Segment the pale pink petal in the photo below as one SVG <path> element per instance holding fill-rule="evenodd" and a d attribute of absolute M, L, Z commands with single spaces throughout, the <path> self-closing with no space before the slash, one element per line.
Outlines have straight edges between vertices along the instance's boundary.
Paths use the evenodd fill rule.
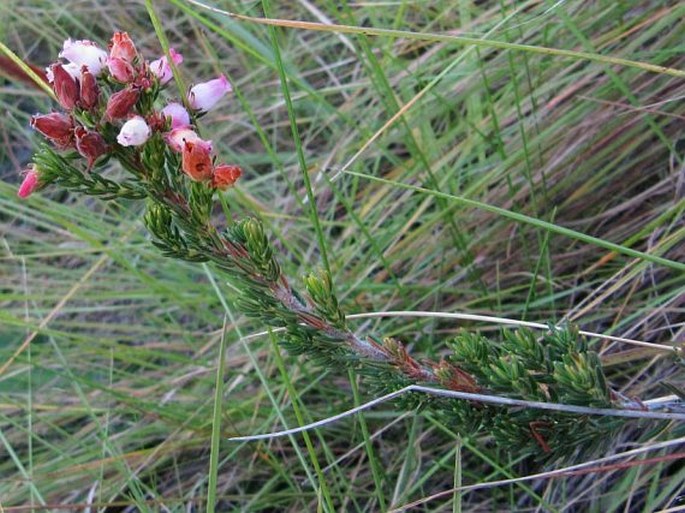
<path fill-rule="evenodd" d="M 125 60 L 120 58 L 113 58 L 109 57 L 107 61 L 107 66 L 110 73 L 115 80 L 122 83 L 130 83 L 135 79 L 136 71 L 132 64 Z"/>
<path fill-rule="evenodd" d="M 174 129 L 190 126 L 190 118 L 189 114 L 182 104 L 173 102 L 175 103 L 170 103 L 162 109 L 161 114 L 165 117 L 171 117 L 171 128 Z"/>
<path fill-rule="evenodd" d="M 189 104 L 193 109 L 201 111 L 208 111 L 225 95 L 232 91 L 232 86 L 225 76 L 222 75 L 216 79 L 206 82 L 198 84 L 191 88 L 188 94 L 188 98 Z"/>
<path fill-rule="evenodd" d="M 58 56 L 64 58 L 77 65 L 79 70 L 85 65 L 93 75 L 98 75 L 105 68 L 108 55 L 106 51 L 102 49 L 93 42 L 85 40 L 74 41 L 68 38 L 64 43 L 63 49 Z"/>
<path fill-rule="evenodd" d="M 173 76 L 172 70 L 166 55 L 165 55 L 150 63 L 149 67 L 153 74 L 157 76 L 161 85 L 164 85 L 170 81 Z M 183 61 L 183 56 L 172 48 L 169 48 L 169 54 L 171 55 L 174 65 L 180 65 Z"/>

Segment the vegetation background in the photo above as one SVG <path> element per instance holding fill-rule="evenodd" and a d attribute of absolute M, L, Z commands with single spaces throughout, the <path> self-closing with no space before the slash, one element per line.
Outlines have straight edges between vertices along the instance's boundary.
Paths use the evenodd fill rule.
<path fill-rule="evenodd" d="M 226 194 L 234 216 L 256 212 L 273 232 L 285 273 L 294 279 L 322 265 L 297 152 L 301 151 L 313 185 L 337 292 L 347 313 L 413 310 L 475 313 L 543 322 L 572 321 L 589 330 L 667 344 L 684 342 L 685 274 L 667 267 L 610 252 L 587 239 L 572 239 L 538 224 L 524 224 L 466 204 L 458 198 L 476 200 L 675 261 L 685 260 L 685 103 L 685 79 L 667 73 L 539 52 L 544 46 L 685 69 L 685 4 L 674 0 L 370 1 L 216 2 L 215 7 L 246 15 L 339 24 L 423 33 L 424 39 L 276 28 L 235 20 L 182 0 L 154 1 L 168 42 L 186 57 L 180 71 L 188 83 L 227 73 L 236 93 L 202 120 L 204 135 L 212 139 L 223 160 L 240 162 L 246 172 L 238 187 Z M 336 414 L 374 396 L 361 379 L 276 351 L 277 333 L 268 335 L 233 309 L 234 289 L 208 267 L 165 259 L 152 246 L 141 219 L 143 205 L 133 202 L 107 203 L 50 189 L 22 203 L 15 197 L 20 172 L 40 138 L 29 129 L 29 116 L 52 109 L 48 97 L 2 68 L 0 80 L 0 511 L 371 511 L 676 511 L 684 507 L 683 425 L 656 431 L 637 423 L 607 442 L 604 455 L 656 444 L 654 450 L 574 474 L 533 476 L 562 466 L 538 467 L 528 455 L 498 450 L 486 438 L 461 437 L 427 413 L 403 412 L 388 404 L 313 432 L 309 446 L 298 436 L 257 443 L 230 443 L 228 436 L 267 432 Z M 53 0 L 0 2 L 0 40 L 25 60 L 42 68 L 55 59 L 65 38 L 91 39 L 104 45 L 116 30 L 128 31 L 147 59 L 162 53 L 147 7 L 140 1 Z M 643 399 L 669 394 L 663 382 L 683 387 L 682 362 L 646 349 L 594 341 L 614 387 Z M 499 326 L 397 316 L 356 321 L 359 328 L 401 338 L 415 355 L 438 357 L 455 331 L 466 326 L 497 338 Z M 523 50 L 459 44 L 436 35 L 458 35 L 534 46 Z M 222 388 L 215 385 L 223 332 L 225 351 Z M 278 71 L 285 72 L 293 106 L 286 104 Z M 452 198 L 405 188 L 406 183 L 445 193 Z M 287 109 L 297 114 L 298 136 L 291 131 Z M 384 126 L 402 107 L 407 109 L 392 125 Z M 221 438 L 212 438 L 212 426 L 220 422 Z M 214 416 L 215 393 L 224 407 Z"/>

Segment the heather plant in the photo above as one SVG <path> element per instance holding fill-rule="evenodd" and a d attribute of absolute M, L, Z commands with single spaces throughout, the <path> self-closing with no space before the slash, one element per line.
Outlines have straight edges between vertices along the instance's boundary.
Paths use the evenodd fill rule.
<path fill-rule="evenodd" d="M 7 142 L 0 150 L 0 232 L 0 476 L 0 509 L 171 511 L 484 511 L 653 511 L 676 505 L 685 481 L 682 465 L 682 315 L 683 285 L 682 112 L 682 8 L 649 2 L 419 2 L 297 3 L 221 4 L 233 14 L 192 0 L 156 2 L 161 18 L 146 0 L 147 13 L 133 5 L 68 2 L 7 5 L 0 53 L 0 133 Z M 52 13 L 34 25 L 32 12 Z"/>
<path fill-rule="evenodd" d="M 200 138 L 198 119 L 232 91 L 225 75 L 189 88 L 181 103 L 172 101 L 160 108 L 163 90 L 172 79 L 174 67 L 183 63 L 182 54 L 170 48 L 169 53 L 150 63 L 140 55 L 127 32 L 113 35 L 107 51 L 91 41 L 65 41 L 60 60 L 49 67 L 46 76 L 63 111 L 34 116 L 30 124 L 48 141 L 35 154 L 17 194 L 24 198 L 51 185 L 108 200 L 121 198 L 146 201 L 145 224 L 153 237 L 152 243 L 166 256 L 191 262 L 209 262 L 221 270 L 240 291 L 238 309 L 262 325 L 285 330 L 282 346 L 293 354 L 305 354 L 327 369 L 348 369 L 366 376 L 370 390 L 383 394 L 418 385 L 467 396 L 434 398 L 414 392 L 398 399 L 405 409 L 430 407 L 460 434 L 488 433 L 507 450 L 543 460 L 584 456 L 610 447 L 613 433 L 620 429 L 631 412 L 648 411 L 651 407 L 637 399 L 623 397 L 608 385 L 600 359 L 573 325 L 552 326 L 541 337 L 526 329 L 506 333 L 500 341 L 464 331 L 447 344 L 452 351 L 436 362 L 411 356 L 401 341 L 371 333 L 357 334 L 348 325 L 328 273 L 322 270 L 305 276 L 303 290 L 298 290 L 282 272 L 278 256 L 262 223 L 257 217 L 225 218 L 222 227 L 214 214 L 217 194 L 232 188 L 243 172 L 237 164 L 218 164 L 211 141 Z M 498 397 L 530 402 L 530 409 L 484 403 L 467 394 L 494 394 Z M 107 178 L 108 160 L 116 159 L 128 174 L 124 179 Z M 563 411 L 563 405 L 587 408 L 580 414 Z M 561 411 L 540 407 L 540 403 L 562 403 Z M 678 414 L 650 415 L 661 419 L 678 418 Z M 675 402 L 657 404 L 657 408 L 676 407 Z"/>

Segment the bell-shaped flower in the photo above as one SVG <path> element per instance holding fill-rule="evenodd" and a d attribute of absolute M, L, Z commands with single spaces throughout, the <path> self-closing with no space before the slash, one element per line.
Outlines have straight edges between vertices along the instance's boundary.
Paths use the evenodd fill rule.
<path fill-rule="evenodd" d="M 212 151 L 212 140 L 209 141 L 201 139 L 196 132 L 189 128 L 185 127 L 186 128 L 177 128 L 165 135 L 165 140 L 171 149 L 179 153 L 183 152 L 185 147 L 185 143 L 188 142 L 198 145 L 210 152 Z"/>
<path fill-rule="evenodd" d="M 106 117 L 110 120 L 125 118 L 130 114 L 140 95 L 140 89 L 130 86 L 110 96 L 106 108 Z"/>
<path fill-rule="evenodd" d="M 110 51 L 109 56 L 110 59 L 120 59 L 132 64 L 138 55 L 136 48 L 128 33 L 124 32 L 115 32 L 113 36 L 109 47 Z"/>
<path fill-rule="evenodd" d="M 182 156 L 182 169 L 193 181 L 206 181 L 212 178 L 214 168 L 211 157 L 210 152 L 207 147 L 201 144 L 185 141 Z"/>
<path fill-rule="evenodd" d="M 140 116 L 134 116 L 123 124 L 117 138 L 117 142 L 122 146 L 139 146 L 145 143 L 149 138 L 151 134 L 151 130 L 145 120 Z"/>
<path fill-rule="evenodd" d="M 99 98 L 99 87 L 94 75 L 84 66 L 81 73 L 80 88 L 80 102 L 81 107 L 87 110 L 91 110 L 98 106 Z"/>
<path fill-rule="evenodd" d="M 32 127 L 43 135 L 59 149 L 66 149 L 74 146 L 74 124 L 72 118 L 62 113 L 53 112 L 53 113 L 42 115 L 37 115 L 32 117 L 30 123 Z"/>
<path fill-rule="evenodd" d="M 179 103 L 173 102 L 168 104 L 161 110 L 161 114 L 165 117 L 171 119 L 171 128 L 176 129 L 190 126 L 190 116 L 184 106 Z"/>
<path fill-rule="evenodd" d="M 130 62 L 120 58 L 113 58 L 109 57 L 107 61 L 107 66 L 109 71 L 113 78 L 119 82 L 127 84 L 128 83 L 133 82 L 136 76 L 136 70 Z"/>
<path fill-rule="evenodd" d="M 149 69 L 159 80 L 160 85 L 164 85 L 170 81 L 173 76 L 172 70 L 166 55 L 165 55 L 149 64 Z M 183 56 L 172 48 L 169 48 L 169 53 L 175 66 L 183 63 Z"/>
<path fill-rule="evenodd" d="M 24 177 L 22 182 L 18 190 L 17 195 L 22 199 L 26 198 L 34 192 L 41 186 L 39 174 L 35 166 L 31 165 L 24 173 Z"/>
<path fill-rule="evenodd" d="M 212 177 L 212 187 L 222 190 L 225 190 L 233 186 L 235 182 L 239 179 L 242 174 L 242 170 L 239 166 L 233 165 L 222 164 L 215 167 L 213 176 Z"/>
<path fill-rule="evenodd" d="M 67 110 L 72 110 L 78 102 L 80 94 L 77 80 L 68 72 L 66 71 L 61 63 L 56 63 L 51 66 L 53 80 L 52 81 L 52 86 L 58 101 L 63 108 Z"/>
<path fill-rule="evenodd" d="M 74 131 L 76 142 L 76 147 L 78 152 L 87 159 L 88 163 L 87 167 L 90 170 L 97 159 L 109 151 L 109 149 L 104 139 L 98 132 L 89 130 L 79 125 Z"/>
<path fill-rule="evenodd" d="M 188 100 L 190 107 L 196 110 L 205 112 L 210 110 L 222 97 L 232 91 L 232 86 L 225 76 L 223 75 L 215 79 L 193 86 L 188 93 Z"/>
<path fill-rule="evenodd" d="M 64 43 L 62 52 L 60 52 L 59 57 L 64 58 L 77 65 L 79 70 L 83 66 L 87 66 L 90 72 L 97 76 L 99 75 L 106 65 L 108 55 L 107 52 L 91 41 L 85 40 L 74 41 L 68 38 Z"/>

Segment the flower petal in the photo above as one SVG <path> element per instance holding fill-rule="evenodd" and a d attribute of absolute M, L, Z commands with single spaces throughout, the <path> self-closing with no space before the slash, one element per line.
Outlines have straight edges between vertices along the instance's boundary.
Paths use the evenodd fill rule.
<path fill-rule="evenodd" d="M 212 179 L 212 186 L 221 190 L 225 190 L 233 186 L 238 179 L 242 175 L 242 171 L 240 167 L 236 165 L 221 164 L 221 165 L 215 167 Z"/>
<path fill-rule="evenodd" d="M 19 188 L 17 193 L 18 197 L 22 198 L 26 198 L 30 195 L 41 185 L 39 179 L 39 175 L 34 165 L 27 169 L 23 180 Z"/>
<path fill-rule="evenodd" d="M 109 98 L 106 109 L 106 117 L 110 120 L 125 118 L 128 116 L 138 100 L 140 93 L 139 89 L 129 86 L 128 87 L 114 94 Z"/>
<path fill-rule="evenodd" d="M 139 146 L 145 143 L 149 138 L 151 134 L 151 129 L 144 119 L 140 116 L 134 116 L 123 125 L 117 137 L 117 142 L 122 146 Z"/>
<path fill-rule="evenodd" d="M 212 179 L 214 167 L 211 159 L 210 152 L 203 144 L 185 141 L 182 156 L 182 169 L 193 181 L 206 181 Z"/>
<path fill-rule="evenodd" d="M 190 116 L 184 106 L 179 103 L 174 102 L 168 104 L 162 109 L 161 114 L 165 117 L 171 118 L 171 125 L 172 129 L 186 127 L 190 125 Z"/>
<path fill-rule="evenodd" d="M 138 54 L 134 44 L 127 32 L 115 32 L 111 40 L 109 58 L 112 59 L 120 59 L 132 64 Z"/>
<path fill-rule="evenodd" d="M 225 95 L 232 91 L 232 86 L 225 76 L 222 75 L 216 79 L 198 84 L 191 88 L 188 94 L 189 105 L 194 109 L 201 111 L 208 111 Z"/>
<path fill-rule="evenodd" d="M 62 52 L 60 52 L 59 57 L 64 58 L 77 65 L 79 70 L 84 65 L 88 67 L 89 71 L 95 75 L 99 75 L 106 65 L 108 55 L 106 51 L 102 49 L 93 42 L 86 40 L 82 40 L 74 41 L 68 38 L 64 43 Z"/>
<path fill-rule="evenodd" d="M 109 149 L 103 137 L 97 132 L 93 130 L 89 130 L 81 126 L 77 126 L 74 131 L 76 139 L 76 148 L 79 153 L 88 160 L 88 169 L 90 169 L 98 158 L 108 152 Z"/>
<path fill-rule="evenodd" d="M 115 80 L 122 83 L 130 83 L 135 79 L 136 73 L 135 68 L 127 61 L 123 59 L 110 57 L 107 61 L 107 66 L 110 73 Z"/>
<path fill-rule="evenodd" d="M 173 76 L 172 70 L 166 55 L 165 55 L 150 63 L 149 66 L 150 71 L 158 78 L 161 85 L 164 85 L 170 81 Z M 183 56 L 172 48 L 169 49 L 172 60 L 175 65 L 180 65 L 183 61 Z"/>
<path fill-rule="evenodd" d="M 188 142 L 198 144 L 210 152 L 212 151 L 212 141 L 207 141 L 200 138 L 196 132 L 187 127 L 181 127 L 173 130 L 167 134 L 166 133 L 165 139 L 167 143 L 171 148 L 173 150 L 180 153 L 184 150 L 185 143 Z"/>
<path fill-rule="evenodd" d="M 66 71 L 61 63 L 56 63 L 51 66 L 53 79 L 52 86 L 58 101 L 63 108 L 67 110 L 72 110 L 79 100 L 80 93 L 77 80 L 68 72 Z"/>

